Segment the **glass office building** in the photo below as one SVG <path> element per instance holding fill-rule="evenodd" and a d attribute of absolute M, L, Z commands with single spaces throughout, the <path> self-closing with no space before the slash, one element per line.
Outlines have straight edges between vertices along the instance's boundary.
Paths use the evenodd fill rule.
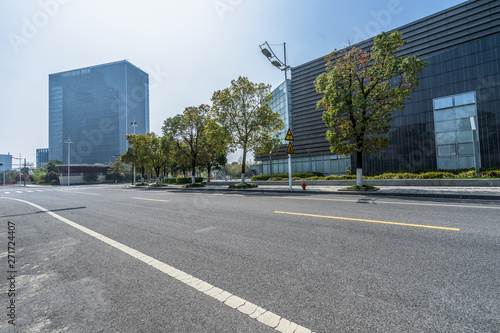
<path fill-rule="evenodd" d="M 364 154 L 363 169 L 365 173 L 381 171 L 399 170 L 472 168 L 476 165 L 483 167 L 500 167 L 500 1 L 482 0 L 471 0 L 395 29 L 400 32 L 407 43 L 397 52 L 401 56 L 416 55 L 428 63 L 419 75 L 420 85 L 406 102 L 404 112 L 394 112 L 389 134 L 390 142 L 388 147 L 374 154 Z M 316 109 L 316 103 L 323 97 L 315 91 L 314 80 L 325 71 L 326 61 L 323 57 L 292 68 L 291 90 L 292 106 L 291 115 L 294 139 L 293 145 L 295 153 L 292 158 L 292 171 L 318 171 L 326 174 L 343 174 L 348 169 L 355 170 L 355 155 L 346 157 L 332 155 L 326 136 L 327 127 L 322 120 L 323 110 Z M 286 145 L 283 145 L 275 158 L 278 164 L 286 164 Z M 369 50 L 373 45 L 373 38 L 356 44 L 359 49 Z M 268 159 L 260 156 L 264 166 Z"/>
<path fill-rule="evenodd" d="M 48 162 L 49 160 L 49 149 L 47 148 L 43 148 L 39 149 L 36 149 L 36 168 L 38 168 L 42 167 L 43 164 Z"/>
<path fill-rule="evenodd" d="M 113 161 L 127 150 L 126 134 L 134 134 L 134 129 L 131 123 L 135 121 L 138 125 L 135 129 L 135 134 L 144 134 L 149 132 L 149 81 L 148 74 L 125 60 L 116 62 L 73 70 L 49 75 L 49 160 L 59 160 L 68 163 L 68 147 L 70 151 L 70 164 L 93 164 L 97 163 L 106 164 Z"/>

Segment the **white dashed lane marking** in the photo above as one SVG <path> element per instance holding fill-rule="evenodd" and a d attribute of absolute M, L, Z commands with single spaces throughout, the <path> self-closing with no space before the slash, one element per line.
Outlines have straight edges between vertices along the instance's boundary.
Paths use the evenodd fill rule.
<path fill-rule="evenodd" d="M 270 311 L 265 310 L 257 305 L 212 285 L 187 273 L 160 261 L 143 253 L 76 223 L 36 204 L 23 200 L 12 198 L 6 198 L 4 199 L 14 200 L 28 204 L 48 214 L 64 223 L 77 229 L 119 250 L 149 265 L 195 289 L 209 296 L 233 309 L 237 310 L 260 322 L 265 325 L 283 333 L 311 333 L 311 330 L 290 321 Z"/>

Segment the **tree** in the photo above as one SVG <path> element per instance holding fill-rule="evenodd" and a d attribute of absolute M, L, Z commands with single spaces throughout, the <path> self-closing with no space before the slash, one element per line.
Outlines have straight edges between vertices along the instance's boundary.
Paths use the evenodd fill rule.
<path fill-rule="evenodd" d="M 239 148 L 243 150 L 243 155 L 241 169 L 241 183 L 245 182 L 246 156 L 248 151 L 255 151 L 258 147 L 262 146 L 262 139 L 274 132 L 278 132 L 284 128 L 284 122 L 280 117 L 279 113 L 272 111 L 269 105 L 272 99 L 272 95 L 270 89 L 270 85 L 252 83 L 245 77 L 240 77 L 236 80 L 232 80 L 230 87 L 214 92 L 212 99 L 213 105 L 211 111 L 211 116 L 219 125 L 228 130 L 232 137 L 231 148 Z"/>
<path fill-rule="evenodd" d="M 323 98 L 317 103 L 317 107 L 325 109 L 322 119 L 330 129 L 326 136 L 330 143 L 330 149 L 334 154 L 347 155 L 356 153 L 357 185 L 362 186 L 363 152 L 371 153 L 387 147 L 390 139 L 386 135 L 389 131 L 393 111 L 404 109 L 404 101 L 418 85 L 417 74 L 425 67 L 425 62 L 415 57 L 399 56 L 395 54 L 399 48 L 405 44 L 400 33 L 396 31 L 389 34 L 383 33 L 374 38 L 374 45 L 370 51 L 366 51 L 353 47 L 345 51 L 335 51 L 327 56 L 327 72 L 320 75 L 315 81 L 316 92 L 323 94 Z"/>
<path fill-rule="evenodd" d="M 272 135 L 267 135 L 263 136 L 262 141 L 262 146 L 254 152 L 258 155 L 269 155 L 269 162 L 270 178 L 274 177 L 273 176 L 272 167 L 272 156 L 274 156 L 278 151 L 282 144 L 282 142 L 280 138 L 279 137 L 279 133 L 275 133 Z"/>
<path fill-rule="evenodd" d="M 124 163 L 128 163 L 141 169 L 141 177 L 144 178 L 146 169 L 150 167 L 150 161 L 147 155 L 148 147 L 150 140 L 147 135 L 138 135 L 130 134 L 126 136 L 126 137 L 130 147 L 127 150 L 120 158 Z"/>
<path fill-rule="evenodd" d="M 227 164 L 227 155 L 230 151 L 229 147 L 231 140 L 230 134 L 228 130 L 220 126 L 213 120 L 209 119 L 205 128 L 206 142 L 205 149 L 202 151 L 201 164 L 207 171 L 207 183 L 210 182 L 211 174 L 211 170 L 219 170 Z"/>
<path fill-rule="evenodd" d="M 158 179 L 162 170 L 168 163 L 171 157 L 172 149 L 172 145 L 170 140 L 166 137 L 159 137 L 153 133 L 147 133 L 145 135 L 147 139 L 148 145 L 146 145 L 146 151 L 145 155 L 149 158 L 151 168 L 154 170 L 158 184 Z"/>
<path fill-rule="evenodd" d="M 177 149 L 185 155 L 188 159 L 191 170 L 192 182 L 194 185 L 195 179 L 196 167 L 200 164 L 203 151 L 206 147 L 206 135 L 205 131 L 208 120 L 207 116 L 210 108 L 207 104 L 203 104 L 197 107 L 188 107 L 184 110 L 183 114 L 179 114 L 171 118 L 166 119 L 162 128 L 163 133 L 166 137 L 171 138 L 177 147 Z"/>
<path fill-rule="evenodd" d="M 44 165 L 44 166 L 47 172 L 53 172 L 58 173 L 58 169 L 57 169 L 56 165 L 60 165 L 65 163 L 59 160 L 53 160 L 48 162 Z"/>
<path fill-rule="evenodd" d="M 112 180 L 117 181 L 122 181 L 125 177 L 125 172 L 127 168 L 125 164 L 122 162 L 121 158 L 118 158 L 109 168 L 107 172 L 108 177 Z"/>
<path fill-rule="evenodd" d="M 33 180 L 36 184 L 37 183 L 44 178 L 45 174 L 47 173 L 44 169 L 40 168 L 36 168 L 32 170 L 32 174 Z"/>

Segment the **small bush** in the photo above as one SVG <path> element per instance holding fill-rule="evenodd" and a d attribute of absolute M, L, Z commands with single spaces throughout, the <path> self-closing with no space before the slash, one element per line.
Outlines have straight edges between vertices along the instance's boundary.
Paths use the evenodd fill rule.
<path fill-rule="evenodd" d="M 139 183 L 136 183 L 135 186 L 147 186 L 150 184 L 143 182 Z"/>
<path fill-rule="evenodd" d="M 345 180 L 356 179 L 356 175 L 332 175 L 325 177 L 325 180 Z"/>
<path fill-rule="evenodd" d="M 279 180 L 284 180 L 284 179 L 288 180 L 289 176 L 288 173 L 273 173 L 273 176 L 270 180 L 270 176 L 269 174 L 252 176 L 251 179 L 252 181 Z M 311 177 L 323 177 L 323 174 L 318 172 L 294 172 L 296 173 L 292 173 L 292 179 L 295 178 L 296 180 L 300 180 L 305 179 Z"/>
<path fill-rule="evenodd" d="M 39 179 L 38 184 L 43 184 L 46 182 L 44 180 L 40 180 Z"/>
<path fill-rule="evenodd" d="M 419 175 L 421 179 L 450 179 L 455 178 L 455 175 L 454 174 L 450 172 L 438 171 L 432 171 L 434 172 L 429 172 L 423 173 Z"/>
<path fill-rule="evenodd" d="M 457 178 L 471 178 L 478 177 L 475 170 L 470 170 L 468 171 L 462 172 L 457 175 Z"/>
<path fill-rule="evenodd" d="M 51 182 L 52 185 L 59 185 L 60 183 L 59 184 L 59 179 L 53 179 Z"/>
<path fill-rule="evenodd" d="M 176 183 L 179 184 L 183 184 L 190 183 L 192 182 L 192 178 L 190 177 L 177 177 L 176 179 Z M 203 181 L 203 177 L 195 177 L 195 182 L 198 183 L 202 182 Z"/>
<path fill-rule="evenodd" d="M 500 178 L 500 169 L 494 169 L 492 170 L 487 170 L 483 172 L 481 172 L 481 176 L 483 177 L 492 178 Z"/>
<path fill-rule="evenodd" d="M 196 183 L 194 184 L 190 183 L 183 186 L 183 187 L 187 188 L 196 187 L 205 187 L 205 183 Z"/>
<path fill-rule="evenodd" d="M 230 188 L 257 188 L 258 186 L 257 184 L 249 183 L 236 183 L 238 184 L 233 184 L 228 187 Z"/>

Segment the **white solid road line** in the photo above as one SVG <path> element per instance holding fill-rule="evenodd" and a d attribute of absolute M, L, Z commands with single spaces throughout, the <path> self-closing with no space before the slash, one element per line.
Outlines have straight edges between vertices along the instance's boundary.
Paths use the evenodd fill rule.
<path fill-rule="evenodd" d="M 228 306 L 241 312 L 271 328 L 283 333 L 312 333 L 311 330 L 290 321 L 270 311 L 265 310 L 257 305 L 243 299 L 173 267 L 145 254 L 87 228 L 76 223 L 36 204 L 23 200 L 12 198 L 5 198 L 3 199 L 14 200 L 28 204 L 77 229 L 119 250 L 149 265 L 199 291 L 223 303 Z"/>

